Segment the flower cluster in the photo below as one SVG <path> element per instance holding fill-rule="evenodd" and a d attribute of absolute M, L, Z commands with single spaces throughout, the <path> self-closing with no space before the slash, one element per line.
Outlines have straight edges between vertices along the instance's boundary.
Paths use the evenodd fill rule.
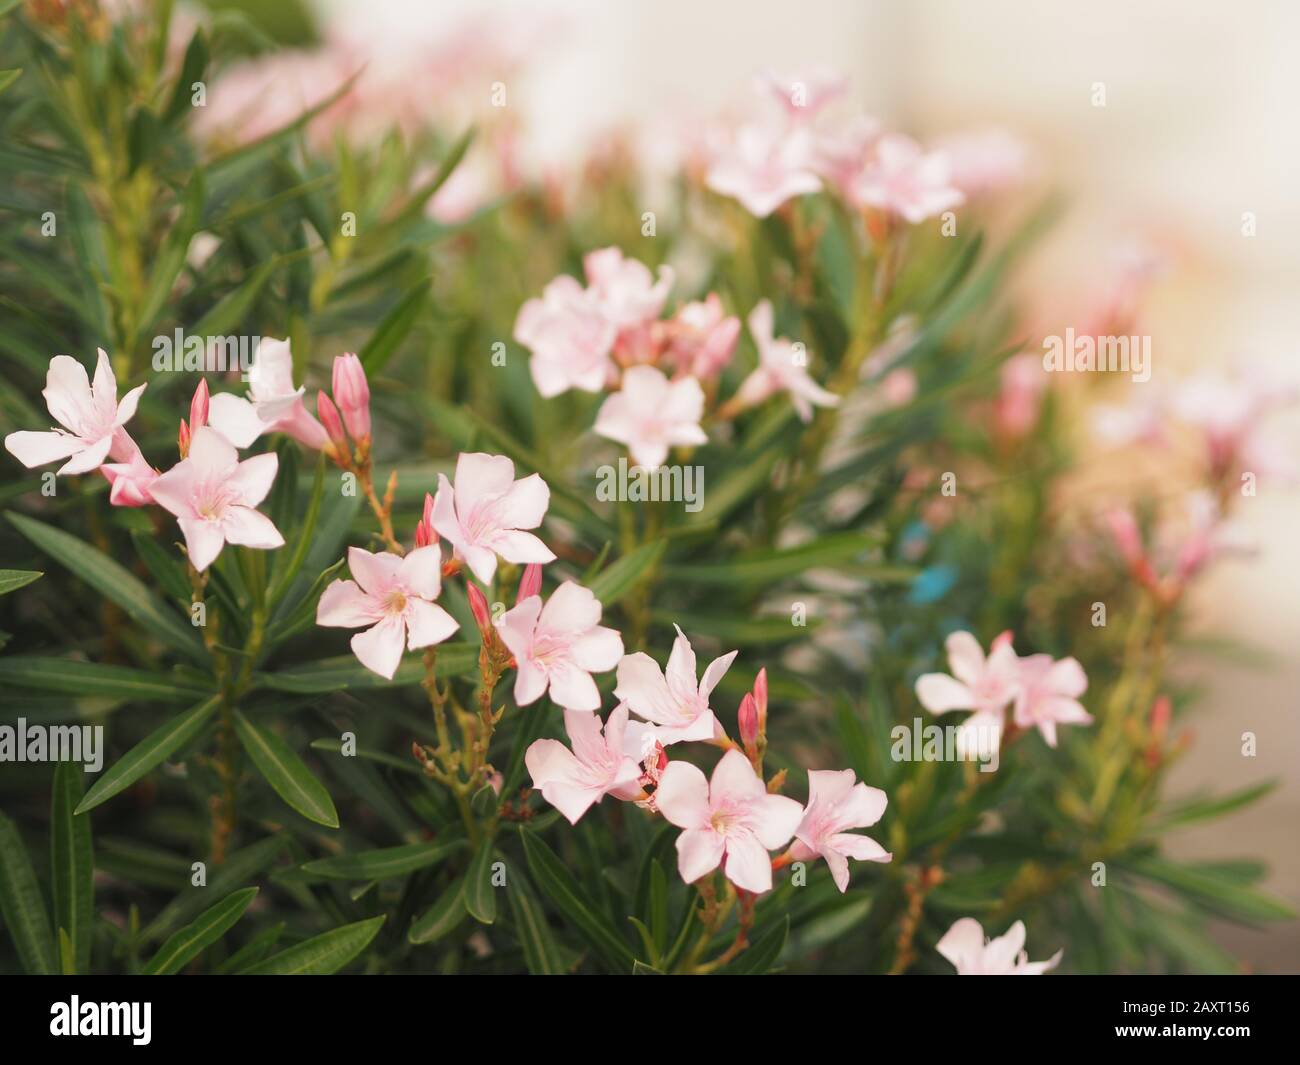
<path fill-rule="evenodd" d="M 1056 660 L 1047 654 L 1016 655 L 1008 632 L 995 637 L 987 657 L 973 634 L 958 631 L 947 638 L 946 647 L 952 674 L 928 673 L 918 678 L 915 688 L 918 699 L 927 710 L 938 715 L 953 710 L 975 711 L 961 725 L 961 732 L 981 755 L 998 746 L 1005 733 L 1005 710 L 1014 703 L 1013 720 L 1016 729 L 1037 728 L 1050 747 L 1057 744 L 1057 724 L 1091 724 L 1092 718 L 1077 699 L 1087 690 L 1087 677 L 1077 660 L 1072 657 Z"/>

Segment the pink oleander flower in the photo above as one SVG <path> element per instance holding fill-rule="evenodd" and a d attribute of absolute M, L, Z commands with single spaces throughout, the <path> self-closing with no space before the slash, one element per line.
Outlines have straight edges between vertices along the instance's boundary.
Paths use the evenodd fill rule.
<path fill-rule="evenodd" d="M 618 666 L 615 697 L 628 703 L 630 710 L 651 724 L 637 728 L 635 722 L 630 732 L 633 740 L 643 744 L 645 735 L 652 735 L 665 746 L 684 741 L 711 740 L 723 731 L 709 705 L 710 695 L 739 652 L 732 651 L 712 661 L 698 681 L 696 659 L 692 646 L 680 628 L 674 625 L 677 634 L 665 673 L 646 653 L 639 652 L 623 657 Z"/>
<path fill-rule="evenodd" d="M 155 502 L 149 489 L 160 475 L 159 471 L 149 464 L 133 439 L 122 428 L 119 432 L 128 455 L 123 461 L 101 465 L 100 471 L 110 484 L 110 504 L 115 506 L 138 507 L 148 505 Z"/>
<path fill-rule="evenodd" d="M 1270 440 L 1260 425 L 1268 413 L 1295 400 L 1297 392 L 1294 385 L 1268 372 L 1258 365 L 1248 365 L 1244 370 L 1231 374 L 1207 372 L 1193 376 L 1175 386 L 1170 401 L 1171 410 L 1183 421 L 1203 434 L 1208 464 L 1214 477 L 1236 472 L 1241 468 L 1288 478 L 1294 473 L 1294 462 Z"/>
<path fill-rule="evenodd" d="M 223 393 L 212 396 L 209 402 L 208 424 L 238 448 L 246 448 L 264 433 L 282 432 L 310 448 L 321 450 L 330 442 L 325 429 L 306 409 L 303 398 L 306 389 L 293 387 L 293 363 L 289 341 L 264 338 L 259 343 L 254 361 L 248 372 L 249 398 Z"/>
<path fill-rule="evenodd" d="M 155 479 L 148 489 L 155 502 L 176 516 L 192 563 L 199 572 L 207 569 L 227 543 L 261 549 L 282 547 L 284 539 L 269 518 L 254 509 L 267 497 L 278 469 L 278 456 L 269 452 L 240 462 L 235 447 L 210 425 L 193 432 L 188 457 Z"/>
<path fill-rule="evenodd" d="M 955 922 L 935 946 L 938 951 L 955 966 L 958 975 L 1040 975 L 1058 966 L 1064 951 L 1059 951 L 1045 962 L 1029 962 L 1023 948 L 1025 940 L 1025 929 L 1022 921 L 1016 921 L 1003 936 L 990 940 L 985 939 L 982 927 L 974 918 L 962 918 Z"/>
<path fill-rule="evenodd" d="M 1089 724 L 1093 720 L 1077 699 L 1087 688 L 1087 677 L 1078 661 L 1072 657 L 1056 661 L 1048 654 L 1035 654 L 1018 658 L 1020 678 L 1019 689 L 1014 702 L 1013 721 L 1021 728 L 1037 727 L 1049 746 L 1057 746 L 1056 724 Z"/>
<path fill-rule="evenodd" d="M 706 185 L 716 193 L 736 199 L 754 216 L 764 219 L 789 199 L 819 191 L 822 183 L 812 165 L 813 152 L 811 136 L 803 127 L 782 131 L 760 125 L 748 125 L 738 131 L 732 144 L 714 159 L 706 175 Z"/>
<path fill-rule="evenodd" d="M 739 317 L 726 315 L 717 293 L 710 293 L 706 300 L 690 302 L 680 307 L 670 324 L 672 338 L 668 348 L 668 356 L 678 375 L 690 376 L 702 381 L 717 377 L 729 364 L 734 354 L 741 328 Z"/>
<path fill-rule="evenodd" d="M 882 127 L 879 121 L 867 115 L 858 115 L 836 129 L 815 133 L 813 165 L 816 172 L 848 202 L 856 202 L 854 189 L 872 157 L 875 146 L 882 134 Z"/>
<path fill-rule="evenodd" d="M 509 458 L 481 453 L 462 453 L 457 459 L 454 486 L 440 473 L 432 510 L 432 523 L 439 536 L 452 544 L 457 557 L 463 559 L 480 582 L 490 583 L 495 573 L 498 557 L 513 563 L 549 563 L 556 557 L 537 536 L 523 530 L 539 527 L 549 504 L 549 488 L 537 473 L 515 481 L 513 463 Z"/>
<path fill-rule="evenodd" d="M 126 392 L 119 404 L 117 397 L 117 384 L 107 353 L 101 347 L 98 354 L 93 386 L 83 365 L 72 356 L 60 355 L 50 359 L 43 393 L 50 414 L 61 427 L 46 431 L 18 431 L 5 436 L 5 448 L 28 468 L 67 459 L 57 471 L 59 475 L 85 474 L 101 466 L 110 455 L 122 462 L 129 462 L 133 446 L 122 427 L 133 417 L 145 384 Z"/>
<path fill-rule="evenodd" d="M 936 142 L 935 149 L 948 157 L 953 185 L 970 198 L 988 196 L 1022 184 L 1030 177 L 1034 161 L 1028 145 L 1009 131 L 995 128 L 957 133 Z"/>
<path fill-rule="evenodd" d="M 590 293 L 603 316 L 620 332 L 639 327 L 653 321 L 660 315 L 674 281 L 674 271 L 668 266 L 660 266 L 657 280 L 642 262 L 624 255 L 616 246 L 589 252 L 584 258 L 583 263 Z"/>
<path fill-rule="evenodd" d="M 755 893 L 767 892 L 773 886 L 770 853 L 790 841 L 804 811 L 798 802 L 783 796 L 770 794 L 744 754 L 734 748 L 722 756 L 708 781 L 698 767 L 683 761 L 672 761 L 664 771 L 654 794 L 654 806 L 671 823 L 684 830 L 676 842 L 679 872 L 685 882 L 691 884 L 723 864 L 724 873 L 738 888 Z"/>
<path fill-rule="evenodd" d="M 758 85 L 782 106 L 789 118 L 798 121 L 811 121 L 828 104 L 843 94 L 848 86 L 847 78 L 833 71 L 818 69 L 791 75 L 780 75 L 768 71 L 759 76 Z"/>
<path fill-rule="evenodd" d="M 603 607 L 591 591 L 569 580 L 558 586 L 544 605 L 539 595 L 530 595 L 502 616 L 497 626 L 501 639 L 514 656 L 517 670 L 514 692 L 516 703 L 522 707 L 535 701 L 549 690 L 551 700 L 569 711 L 597 711 L 600 706 L 600 695 L 591 674 L 615 669 L 624 652 L 619 632 L 599 624 Z"/>
<path fill-rule="evenodd" d="M 529 299 L 520 310 L 515 324 L 514 339 L 532 352 L 529 367 L 535 385 L 542 397 L 551 398 L 573 388 L 589 392 L 600 392 L 616 372 L 610 355 L 619 330 L 604 314 L 594 294 L 570 276 L 562 275 L 548 283 L 541 298 Z"/>
<path fill-rule="evenodd" d="M 356 354 L 346 353 L 335 358 L 332 374 L 332 385 L 333 397 L 350 437 L 357 442 L 368 441 L 371 431 L 371 422 L 369 405 L 370 394 L 364 368 Z"/>
<path fill-rule="evenodd" d="M 938 673 L 923 674 L 916 682 L 915 690 L 920 703 L 930 712 L 940 714 L 953 710 L 974 710 L 972 716 L 963 722 L 961 743 L 965 747 L 973 738 L 975 752 L 984 756 L 997 748 L 1004 722 L 1005 707 L 1019 694 L 1021 679 L 1018 660 L 1007 633 L 995 639 L 987 659 L 974 636 L 967 632 L 955 632 L 947 638 L 946 645 L 950 667 L 954 676 Z"/>
<path fill-rule="evenodd" d="M 1007 437 L 1018 438 L 1029 432 L 1037 423 L 1047 382 L 1040 357 L 1028 352 L 1012 356 L 1002 365 L 1000 377 L 1000 390 L 995 407 L 996 424 L 999 431 Z"/>
<path fill-rule="evenodd" d="M 790 849 L 790 858 L 803 862 L 820 855 L 826 860 L 838 890 L 846 892 L 850 877 L 848 859 L 882 862 L 890 862 L 892 855 L 869 837 L 852 833 L 850 829 L 868 827 L 877 823 L 883 814 L 888 801 L 884 791 L 857 782 L 852 769 L 840 771 L 809 771 L 809 802 L 794 833 L 795 840 Z"/>
<path fill-rule="evenodd" d="M 949 159 L 940 152 L 925 153 L 916 142 L 901 134 L 888 134 L 876 144 L 875 157 L 868 165 L 855 186 L 855 198 L 858 205 L 876 208 L 902 217 L 912 225 L 963 203 L 966 197 L 952 184 Z"/>
<path fill-rule="evenodd" d="M 350 645 L 361 664 L 385 679 L 393 678 L 405 649 L 416 650 L 447 640 L 458 628 L 457 622 L 435 601 L 441 590 L 441 552 L 438 544 L 414 549 L 404 557 L 389 553 L 372 553 L 356 547 L 349 548 L 348 563 L 353 579 L 333 581 L 322 594 L 317 607 L 317 624 L 321 626 L 366 629 L 351 638 Z"/>
<path fill-rule="evenodd" d="M 664 464 L 671 447 L 707 444 L 708 437 L 699 424 L 704 411 L 705 395 L 699 383 L 694 377 L 683 377 L 671 381 L 659 370 L 650 366 L 634 366 L 625 371 L 620 390 L 606 398 L 598 413 L 594 427 L 597 434 L 626 445 L 634 461 L 641 466 L 654 468 Z"/>
<path fill-rule="evenodd" d="M 819 386 L 808 373 L 806 352 L 787 338 L 773 338 L 773 311 L 770 301 L 762 300 L 752 310 L 748 319 L 748 325 L 758 351 L 759 365 L 742 383 L 733 401 L 743 408 L 754 406 L 781 391 L 787 391 L 801 420 L 810 422 L 814 406 L 833 407 L 840 403 L 840 397 Z"/>
<path fill-rule="evenodd" d="M 525 755 L 525 763 L 536 789 L 573 824 L 608 793 L 627 801 L 641 794 L 639 762 L 623 752 L 624 734 L 628 720 L 627 707 L 619 706 L 612 711 L 602 733 L 602 723 L 598 714 L 566 709 L 564 716 L 566 731 L 572 745 L 572 752 L 556 739 L 540 739 L 530 745 Z"/>

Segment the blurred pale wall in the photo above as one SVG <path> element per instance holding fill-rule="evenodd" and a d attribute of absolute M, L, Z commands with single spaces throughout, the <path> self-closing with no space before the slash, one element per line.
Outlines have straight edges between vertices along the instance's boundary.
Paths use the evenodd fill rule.
<path fill-rule="evenodd" d="M 790 0 L 560 0 L 494 6 L 507 11 L 554 11 L 565 15 L 569 31 L 547 39 L 539 59 L 546 73 L 532 79 L 520 103 L 541 135 L 540 151 L 553 157 L 572 152 L 619 118 L 653 116 L 667 107 L 715 108 L 744 97 L 755 70 L 830 65 L 852 75 L 854 100 L 887 120 L 924 135 L 972 125 L 1006 124 L 1042 150 L 1048 170 L 1071 196 L 1072 210 L 1038 269 L 1044 292 L 1069 293 L 1106 268 L 1106 251 L 1118 238 L 1152 232 L 1177 234 L 1181 262 L 1157 291 L 1149 317 L 1157 375 L 1247 355 L 1271 358 L 1300 374 L 1300 197 L 1294 193 L 1300 170 L 1300 61 L 1300 4 L 1254 0 L 1238 3 L 1102 0 L 1087 3 L 933 0 L 904 3 Z M 1175 790 L 1230 789 L 1272 775 L 1283 779 L 1283 788 L 1256 807 L 1210 828 L 1186 830 L 1171 843 L 1185 857 L 1266 856 L 1272 867 L 1270 887 L 1300 905 L 1300 716 L 1300 586 L 1294 548 L 1300 533 L 1300 491 L 1266 486 L 1240 515 L 1261 549 L 1255 562 L 1224 564 L 1202 585 L 1196 602 L 1200 629 L 1255 643 L 1277 659 L 1269 670 L 1184 661 L 1179 668 L 1209 684 L 1205 710 L 1193 722 L 1197 744 L 1175 775 Z M 1224 929 L 1223 942 L 1261 970 L 1300 970 L 1300 924 L 1255 933 Z M 366 15 L 396 28 L 448 20 L 483 3 L 367 0 Z M 1240 757 L 1240 735 L 1247 728 L 1259 737 L 1258 758 Z M 1241 212 L 1257 213 L 1258 236 L 1241 236 Z M 1286 430 L 1300 461 L 1300 427 L 1293 413 Z M 1091 105 L 1095 82 L 1105 83 L 1106 107 Z"/>

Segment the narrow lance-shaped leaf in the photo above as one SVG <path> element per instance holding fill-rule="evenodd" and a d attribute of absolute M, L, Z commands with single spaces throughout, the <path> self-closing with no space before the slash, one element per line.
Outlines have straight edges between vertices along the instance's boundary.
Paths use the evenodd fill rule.
<path fill-rule="evenodd" d="M 51 863 L 55 926 L 66 933 L 72 949 L 73 973 L 87 973 L 90 967 L 93 912 L 93 848 L 89 815 L 74 813 L 82 794 L 82 768 L 79 763 L 61 762 L 55 768 L 51 816 Z"/>
<path fill-rule="evenodd" d="M 186 712 L 170 720 L 149 735 L 109 768 L 87 793 L 75 809 L 78 814 L 87 812 L 127 788 L 169 757 L 197 735 L 220 705 L 220 696 L 214 695 Z"/>
<path fill-rule="evenodd" d="M 275 733 L 255 726 L 238 710 L 235 714 L 235 728 L 241 743 L 262 775 L 287 804 L 311 821 L 333 828 L 339 827 L 337 811 L 326 788 L 310 771 L 294 751 Z"/>
<path fill-rule="evenodd" d="M 193 922 L 170 936 L 142 970 L 145 975 L 164 975 L 177 972 L 209 946 L 216 942 L 239 920 L 258 892 L 258 888 L 252 887 L 233 893 L 203 913 Z"/>
<path fill-rule="evenodd" d="M 242 972 L 245 975 L 326 975 L 336 972 L 348 964 L 364 951 L 378 933 L 387 917 L 379 916 L 335 929 L 289 948 Z"/>
<path fill-rule="evenodd" d="M 0 912 L 3 916 L 5 929 L 12 940 L 24 970 L 31 975 L 54 975 L 58 970 L 55 942 L 35 874 L 16 827 L 7 816 L 0 814 Z"/>

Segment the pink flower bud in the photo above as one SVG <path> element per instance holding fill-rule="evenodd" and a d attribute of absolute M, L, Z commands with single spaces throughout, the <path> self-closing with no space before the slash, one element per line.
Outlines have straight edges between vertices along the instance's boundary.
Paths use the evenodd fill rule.
<path fill-rule="evenodd" d="M 768 684 L 765 666 L 759 670 L 755 679 L 753 694 L 757 715 L 757 725 L 760 733 L 765 733 L 766 729 L 768 706 Z"/>
<path fill-rule="evenodd" d="M 481 632 L 486 636 L 491 633 L 491 621 L 489 605 L 482 591 L 472 581 L 467 581 L 467 594 L 472 614 Z"/>
<path fill-rule="evenodd" d="M 177 442 L 178 444 L 178 451 L 182 459 L 187 458 L 190 445 L 191 437 L 191 432 L 189 426 L 184 419 L 180 419 Z"/>
<path fill-rule="evenodd" d="M 349 450 L 346 436 L 338 408 L 322 390 L 317 396 L 317 414 L 331 442 L 339 451 L 341 455 L 347 455 Z"/>
<path fill-rule="evenodd" d="M 356 354 L 348 353 L 337 357 L 334 362 L 332 380 L 332 392 L 348 431 L 353 440 L 359 442 L 369 439 L 371 428 L 369 406 L 370 394 L 364 369 Z"/>
<path fill-rule="evenodd" d="M 542 565 L 537 563 L 531 563 L 526 565 L 519 584 L 516 603 L 521 602 L 526 599 L 540 594 L 542 583 Z"/>
<path fill-rule="evenodd" d="M 746 693 L 740 705 L 738 713 L 738 730 L 742 743 L 748 751 L 753 749 L 757 742 L 759 734 L 758 713 L 755 700 L 752 694 Z"/>
<path fill-rule="evenodd" d="M 1150 716 L 1150 725 L 1152 733 L 1158 737 L 1163 737 L 1172 718 L 1172 711 L 1171 702 L 1168 696 L 1162 694 L 1154 702 Z"/>
<path fill-rule="evenodd" d="M 209 408 L 209 389 L 205 378 L 201 378 L 192 398 L 190 410 L 190 432 L 196 431 L 207 424 Z"/>

